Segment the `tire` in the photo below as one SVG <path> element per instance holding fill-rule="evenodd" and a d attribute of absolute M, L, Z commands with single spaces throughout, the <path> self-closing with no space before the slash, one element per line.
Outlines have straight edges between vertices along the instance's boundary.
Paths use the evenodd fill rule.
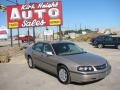
<path fill-rule="evenodd" d="M 97 47 L 99 48 L 103 48 L 103 44 L 98 44 Z"/>
<path fill-rule="evenodd" d="M 120 45 L 117 45 L 117 49 L 119 49 L 120 51 Z"/>
<path fill-rule="evenodd" d="M 27 61 L 28 65 L 31 69 L 35 67 L 35 66 L 31 57 L 29 55 L 28 59 L 28 63 Z"/>
<path fill-rule="evenodd" d="M 62 65 L 58 67 L 58 79 L 61 83 L 65 84 L 69 84 L 71 82 L 70 78 L 70 74 L 68 68 L 66 66 Z"/>

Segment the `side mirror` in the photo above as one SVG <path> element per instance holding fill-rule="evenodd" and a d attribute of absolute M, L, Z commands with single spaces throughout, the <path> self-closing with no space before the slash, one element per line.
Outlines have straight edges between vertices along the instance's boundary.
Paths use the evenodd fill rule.
<path fill-rule="evenodd" d="M 36 51 L 41 52 L 41 49 L 37 48 L 36 47 Z"/>
<path fill-rule="evenodd" d="M 46 51 L 48 52 L 45 53 L 49 56 L 52 56 L 54 54 L 51 52 Z"/>

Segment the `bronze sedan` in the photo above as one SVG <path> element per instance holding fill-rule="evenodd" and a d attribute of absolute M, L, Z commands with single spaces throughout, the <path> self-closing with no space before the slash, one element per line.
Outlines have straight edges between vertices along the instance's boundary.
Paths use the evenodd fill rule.
<path fill-rule="evenodd" d="M 67 84 L 71 82 L 87 82 L 99 80 L 104 78 L 109 74 L 111 70 L 111 66 L 110 65 L 107 61 L 107 60 L 102 57 L 101 57 L 97 55 L 92 54 L 85 51 L 81 48 L 75 44 L 71 42 L 65 41 L 61 41 L 57 42 L 38 42 L 34 44 L 27 48 L 25 52 L 25 56 L 27 60 L 28 64 L 30 68 L 34 68 L 36 66 L 45 70 L 56 75 L 58 78 L 58 80 L 64 84 Z"/>

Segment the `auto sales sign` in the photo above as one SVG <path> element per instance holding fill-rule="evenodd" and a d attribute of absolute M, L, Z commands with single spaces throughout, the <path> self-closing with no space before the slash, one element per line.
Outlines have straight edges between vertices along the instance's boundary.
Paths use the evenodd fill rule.
<path fill-rule="evenodd" d="M 53 26 L 62 25 L 63 22 L 62 17 L 62 2 L 60 1 L 55 1 L 51 2 L 43 2 L 39 3 L 27 4 L 22 5 L 18 4 L 19 5 L 13 5 L 7 6 L 7 18 L 8 28 L 21 28 L 30 27 L 45 26 Z"/>

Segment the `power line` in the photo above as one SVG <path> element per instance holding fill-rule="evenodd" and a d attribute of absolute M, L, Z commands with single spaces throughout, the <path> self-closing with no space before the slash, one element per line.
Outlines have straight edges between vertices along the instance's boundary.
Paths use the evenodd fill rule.
<path fill-rule="evenodd" d="M 25 4 L 29 3 L 27 2 L 29 1 L 25 0 Z"/>
<path fill-rule="evenodd" d="M 11 0 L 6 0 L 7 1 L 15 4 L 19 4 L 18 3 Z M 17 1 L 18 0 L 16 0 L 16 1 Z"/>

